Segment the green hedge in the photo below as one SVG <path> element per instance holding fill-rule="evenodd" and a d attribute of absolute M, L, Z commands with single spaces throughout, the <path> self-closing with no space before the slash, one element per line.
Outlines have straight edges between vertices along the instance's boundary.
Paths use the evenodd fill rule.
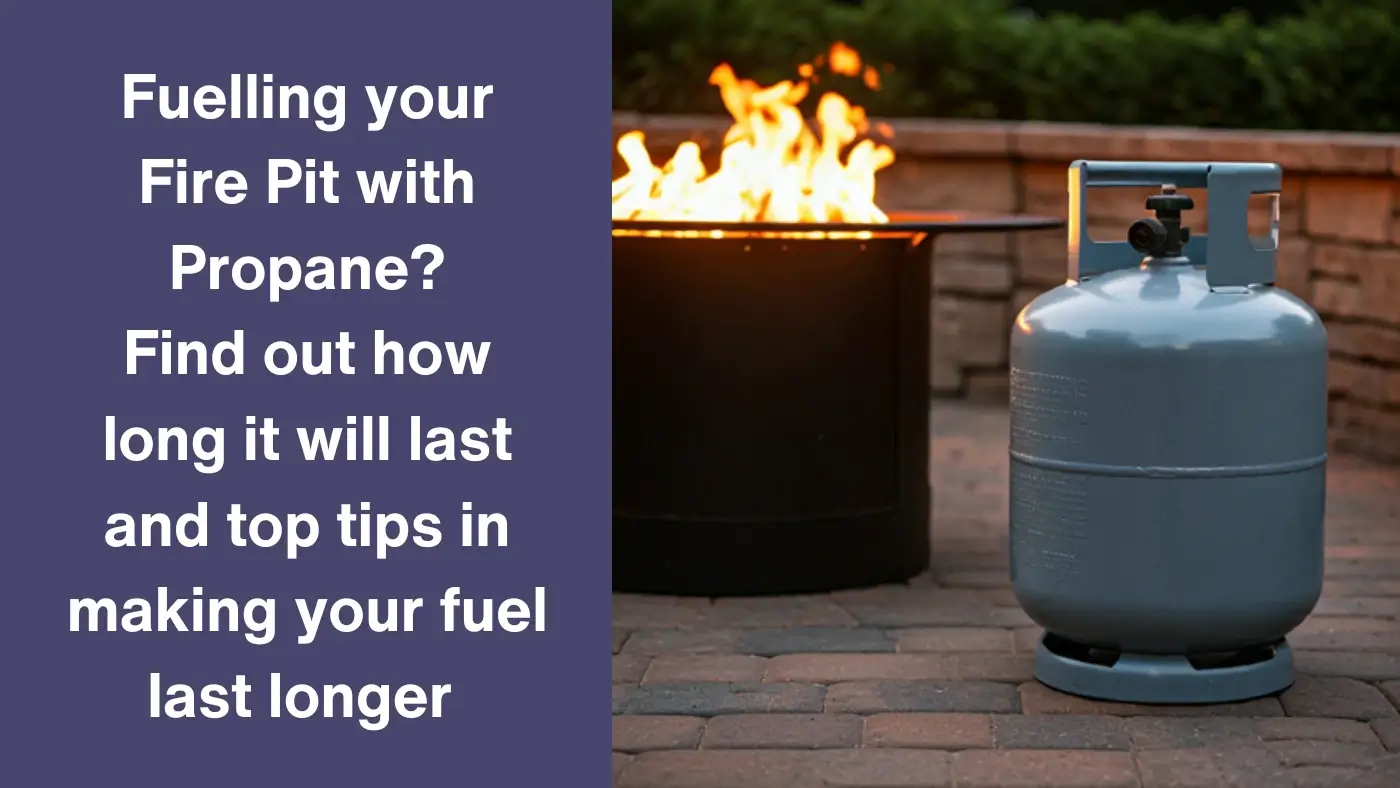
<path fill-rule="evenodd" d="M 722 113 L 717 91 L 706 81 L 715 64 L 728 61 L 740 75 L 768 82 L 793 76 L 795 66 L 826 50 L 832 41 L 845 41 L 875 65 L 889 64 L 880 92 L 869 91 L 859 80 L 826 76 L 819 88 L 834 87 L 874 115 L 1251 128 L 1400 132 L 1400 32 L 1391 13 L 1396 0 L 1328 0 L 1303 15 L 1257 24 L 1241 13 L 1214 22 L 1170 22 L 1146 12 L 1118 22 L 1056 15 L 1041 19 L 1010 10 L 1004 0 L 868 0 L 856 6 L 821 0 L 613 0 L 613 92 L 615 109 L 662 113 Z"/>
<path fill-rule="evenodd" d="M 1265 20 L 1299 13 L 1307 4 L 1301 0 L 1133 0 L 1129 2 L 1122 0 L 1013 0 L 1014 6 L 1045 14 L 1057 12 L 1074 14 L 1088 18 L 1122 19 L 1138 11 L 1152 11 L 1172 19 L 1186 19 L 1191 18 L 1216 19 L 1234 11 L 1245 11 L 1257 20 Z"/>

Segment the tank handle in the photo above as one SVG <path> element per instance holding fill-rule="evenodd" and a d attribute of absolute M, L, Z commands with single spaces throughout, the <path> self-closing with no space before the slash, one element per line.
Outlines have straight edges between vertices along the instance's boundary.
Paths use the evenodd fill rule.
<path fill-rule="evenodd" d="M 1208 283 L 1213 289 L 1275 283 L 1278 236 L 1278 197 L 1282 183 L 1282 167 L 1271 163 L 1219 163 L 1121 162 L 1077 160 L 1069 167 L 1068 278 L 1075 281 L 1111 271 L 1138 267 L 1143 257 L 1125 241 L 1093 242 L 1084 219 L 1086 190 L 1091 187 L 1158 187 L 1173 183 L 1179 188 L 1206 188 L 1207 194 L 1206 217 L 1210 233 L 1192 234 L 1182 254 L 1206 270 Z M 1255 246 L 1248 233 L 1248 210 L 1250 197 L 1261 193 L 1275 196 L 1270 247 L 1262 249 Z M 1215 253 L 1208 257 L 1208 248 Z"/>

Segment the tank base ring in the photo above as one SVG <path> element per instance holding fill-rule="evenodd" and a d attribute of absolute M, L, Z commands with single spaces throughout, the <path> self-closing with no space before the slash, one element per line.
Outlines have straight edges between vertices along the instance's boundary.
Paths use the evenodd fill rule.
<path fill-rule="evenodd" d="M 1065 642 L 1053 635 L 1045 635 L 1037 646 L 1034 663 L 1034 678 L 1052 689 L 1091 699 L 1129 703 L 1174 705 L 1227 703 L 1244 701 L 1274 694 L 1286 689 L 1294 683 L 1294 659 L 1289 645 L 1283 640 L 1252 651 L 1262 651 L 1264 658 L 1244 664 L 1229 664 L 1217 667 L 1199 664 L 1184 656 L 1162 655 L 1120 654 L 1113 660 L 1092 662 L 1065 654 L 1063 648 L 1047 649 L 1046 640 Z"/>

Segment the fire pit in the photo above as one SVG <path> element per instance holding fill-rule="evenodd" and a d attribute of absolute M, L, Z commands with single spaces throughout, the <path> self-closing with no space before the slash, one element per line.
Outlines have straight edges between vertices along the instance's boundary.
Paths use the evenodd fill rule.
<path fill-rule="evenodd" d="M 843 162 L 839 153 L 865 126 L 863 113 L 832 92 L 823 96 L 816 112 L 820 138 L 810 132 L 798 108 L 808 82 L 761 87 L 720 66 L 713 77 L 735 119 L 715 173 L 709 172 L 695 143 L 683 143 L 663 169 L 653 166 L 638 131 L 622 136 L 617 148 L 629 172 L 614 183 L 613 260 L 614 465 L 613 572 L 615 591 L 715 596 L 813 592 L 905 580 L 929 566 L 930 261 L 934 240 L 942 234 L 1061 227 L 1060 219 L 922 213 L 887 215 L 874 204 L 874 173 L 894 159 L 891 150 L 868 139 L 854 145 Z M 837 45 L 828 62 L 833 70 L 850 69 L 855 53 Z M 853 72 L 872 79 L 856 58 Z"/>

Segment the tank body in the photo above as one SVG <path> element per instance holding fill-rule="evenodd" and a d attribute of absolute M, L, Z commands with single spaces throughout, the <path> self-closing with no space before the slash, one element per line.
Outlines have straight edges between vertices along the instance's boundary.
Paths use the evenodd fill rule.
<path fill-rule="evenodd" d="M 1037 298 L 1019 314 L 1011 336 L 1010 540 L 1012 587 L 1025 612 L 1050 633 L 1082 645 L 1125 653 L 1189 655 L 1231 651 L 1280 641 L 1308 615 L 1320 597 L 1323 571 L 1327 401 L 1327 335 L 1318 315 L 1300 299 L 1269 284 L 1212 291 L 1203 267 L 1152 263 L 1061 285 Z"/>

